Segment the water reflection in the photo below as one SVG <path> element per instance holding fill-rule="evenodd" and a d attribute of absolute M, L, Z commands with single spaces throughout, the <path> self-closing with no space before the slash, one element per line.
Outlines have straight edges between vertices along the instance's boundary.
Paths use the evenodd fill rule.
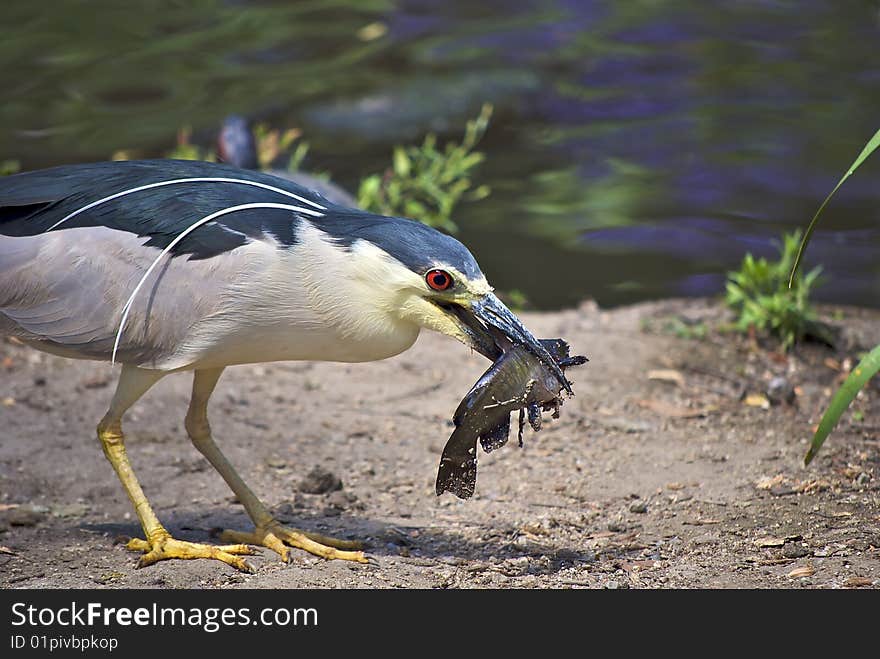
<path fill-rule="evenodd" d="M 308 165 L 333 172 L 338 180 L 352 188 L 361 176 L 385 166 L 393 143 L 416 139 L 428 129 L 455 136 L 484 100 L 494 102 L 497 111 L 483 146 L 489 157 L 480 173 L 495 192 L 487 200 L 462 208 L 457 224 L 498 288 L 520 288 L 537 307 L 567 306 L 589 295 L 609 305 L 657 296 L 720 292 L 725 270 L 735 266 L 745 249 L 769 255 L 781 230 L 803 225 L 880 122 L 879 4 L 873 0 L 839 2 L 601 1 L 438 2 L 423 0 L 371 3 L 355 1 L 144 3 L 135 7 L 106 0 L 56 4 L 50 13 L 37 3 L 7 0 L 0 22 L 0 126 L 0 159 L 19 157 L 27 168 L 104 158 L 120 147 L 153 157 L 167 150 L 179 125 L 193 124 L 195 141 L 210 142 L 223 117 L 232 112 L 304 129 L 313 147 Z M 834 285 L 819 289 L 826 299 L 877 306 L 880 300 L 880 204 L 877 184 L 880 162 L 868 162 L 835 201 L 809 253 L 808 266 L 822 262 Z"/>

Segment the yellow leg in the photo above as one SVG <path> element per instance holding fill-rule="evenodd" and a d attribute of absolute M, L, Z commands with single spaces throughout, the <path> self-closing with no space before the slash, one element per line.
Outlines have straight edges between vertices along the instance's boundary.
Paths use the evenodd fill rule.
<path fill-rule="evenodd" d="M 226 542 L 249 543 L 267 547 L 278 553 L 286 563 L 289 559 L 289 551 L 286 545 L 303 550 L 326 559 L 338 559 L 366 563 L 370 562 L 362 551 L 355 551 L 362 547 L 361 543 L 337 539 L 284 526 L 278 522 L 245 483 L 213 441 L 207 415 L 207 403 L 222 373 L 223 368 L 195 371 L 192 397 L 185 423 L 187 431 L 194 445 L 221 475 L 243 505 L 255 526 L 254 532 L 224 531 L 220 538 Z"/>
<path fill-rule="evenodd" d="M 243 571 L 253 571 L 251 566 L 239 556 L 254 553 L 247 545 L 239 544 L 218 547 L 204 544 L 180 541 L 173 538 L 159 521 L 151 507 L 135 475 L 126 453 L 121 423 L 121 419 L 126 410 L 162 377 L 162 372 L 124 367 L 112 402 L 109 410 L 98 426 L 97 433 L 105 455 L 113 467 L 132 503 L 145 534 L 146 540 L 132 539 L 127 545 L 128 549 L 145 552 L 138 562 L 138 567 L 143 567 L 161 560 L 173 558 L 185 559 L 208 558 L 219 560 Z"/>

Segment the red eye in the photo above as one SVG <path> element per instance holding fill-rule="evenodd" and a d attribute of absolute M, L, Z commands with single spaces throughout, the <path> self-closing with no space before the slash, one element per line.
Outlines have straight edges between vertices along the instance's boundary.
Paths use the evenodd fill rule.
<path fill-rule="evenodd" d="M 449 289 L 453 283 L 452 277 L 446 271 L 435 269 L 427 272 L 425 276 L 428 286 L 437 291 L 443 291 Z"/>

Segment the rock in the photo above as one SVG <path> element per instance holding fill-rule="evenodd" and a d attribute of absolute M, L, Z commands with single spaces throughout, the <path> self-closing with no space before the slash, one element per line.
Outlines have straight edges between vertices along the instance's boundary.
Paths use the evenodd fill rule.
<path fill-rule="evenodd" d="M 357 497 L 350 493 L 340 490 L 336 490 L 328 495 L 327 500 L 328 504 L 342 510 L 347 509 L 352 504 L 357 503 Z"/>
<path fill-rule="evenodd" d="M 32 527 L 37 525 L 45 519 L 47 510 L 40 507 L 26 505 L 22 505 L 6 511 L 5 515 L 5 519 L 9 526 Z"/>
<path fill-rule="evenodd" d="M 629 505 L 629 511 L 635 513 L 647 513 L 648 509 L 647 503 L 643 501 L 636 501 Z"/>
<path fill-rule="evenodd" d="M 288 466 L 287 461 L 281 458 L 272 456 L 274 457 L 269 457 L 266 461 L 266 465 L 272 468 L 277 469 L 284 469 Z"/>
<path fill-rule="evenodd" d="M 693 539 L 691 543 L 695 546 L 706 546 L 713 545 L 718 543 L 720 539 L 718 535 L 714 533 L 708 533 L 697 536 Z"/>
<path fill-rule="evenodd" d="M 529 558 L 526 556 L 519 556 L 521 557 L 511 558 L 506 560 L 502 568 L 503 573 L 508 576 L 522 576 L 528 572 L 529 564 Z"/>
<path fill-rule="evenodd" d="M 323 494 L 340 490 L 344 487 L 340 478 L 331 472 L 320 466 L 315 466 L 299 484 L 299 491 L 309 494 Z"/>
<path fill-rule="evenodd" d="M 796 395 L 792 384 L 784 377 L 780 376 L 776 376 L 771 379 L 767 386 L 765 394 L 770 403 L 774 405 L 778 405 L 784 403 L 788 405 L 794 403 Z"/>
<path fill-rule="evenodd" d="M 301 510 L 307 506 L 302 497 L 300 497 L 295 494 L 286 501 L 279 504 L 275 510 L 276 516 L 288 519 L 297 515 L 297 510 Z"/>
<path fill-rule="evenodd" d="M 793 543 L 791 544 L 786 544 L 783 549 L 782 554 L 785 558 L 792 558 L 792 559 L 805 557 L 810 555 L 812 551 L 800 544 Z"/>
<path fill-rule="evenodd" d="M 597 561 L 597 555 L 595 551 L 588 549 L 582 551 L 579 560 L 590 563 Z"/>
<path fill-rule="evenodd" d="M 582 562 L 591 563 L 596 561 L 596 553 L 592 550 L 589 549 L 577 550 L 563 548 L 556 551 L 555 558 L 557 561 L 570 562 Z"/>
<path fill-rule="evenodd" d="M 73 503 L 71 504 L 62 504 L 54 506 L 51 509 L 53 516 L 63 518 L 72 518 L 81 517 L 87 514 L 90 508 L 85 504 L 81 503 Z"/>

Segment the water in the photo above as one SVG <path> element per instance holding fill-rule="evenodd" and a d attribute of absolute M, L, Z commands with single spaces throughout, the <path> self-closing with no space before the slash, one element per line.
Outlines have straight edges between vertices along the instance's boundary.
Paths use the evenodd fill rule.
<path fill-rule="evenodd" d="M 362 176 L 386 167 L 393 144 L 416 141 L 428 130 L 453 138 L 486 100 L 495 104 L 495 116 L 481 148 L 488 154 L 478 178 L 494 188 L 488 200 L 461 206 L 455 221 L 492 282 L 501 290 L 518 289 L 537 308 L 563 308 L 590 296 L 606 306 L 665 296 L 716 294 L 745 251 L 771 256 L 779 232 L 803 225 L 880 124 L 880 2 L 870 1 L 545 1 L 316 0 L 309 2 L 170 2 L 120 3 L 107 0 L 57 3 L 6 0 L 0 22 L 0 159 L 16 158 L 27 168 L 103 159 L 122 147 L 144 157 L 157 157 L 171 149 L 178 126 L 193 125 L 195 142 L 210 144 L 223 116 L 232 112 L 303 130 L 312 147 L 306 166 L 329 172 L 351 190 Z M 822 263 L 829 278 L 820 299 L 880 307 L 880 156 L 874 157 L 844 187 L 827 212 L 808 254 L 807 266 Z"/>

